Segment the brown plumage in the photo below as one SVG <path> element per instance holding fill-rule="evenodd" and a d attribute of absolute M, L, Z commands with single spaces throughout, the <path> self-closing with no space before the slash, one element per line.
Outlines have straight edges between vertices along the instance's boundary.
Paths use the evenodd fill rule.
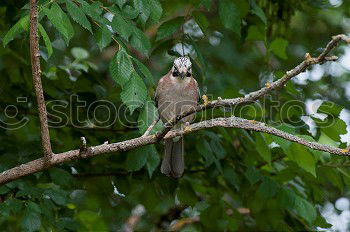
<path fill-rule="evenodd" d="M 163 122 L 167 122 L 177 115 L 182 113 L 197 105 L 199 96 L 197 81 L 192 76 L 191 63 L 187 57 L 180 57 L 174 61 L 174 65 L 170 72 L 169 72 L 159 80 L 155 97 L 160 117 Z M 165 140 L 165 153 L 161 167 L 161 172 L 168 176 L 177 178 L 182 176 L 184 171 L 184 141 L 183 136 L 172 139 Z M 174 128 L 180 128 L 183 123 L 192 121 L 195 115 L 191 115 L 182 119 Z"/>

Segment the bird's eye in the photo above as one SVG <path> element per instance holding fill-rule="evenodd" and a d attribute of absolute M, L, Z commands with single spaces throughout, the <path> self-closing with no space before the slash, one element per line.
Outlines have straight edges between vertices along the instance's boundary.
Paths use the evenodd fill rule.
<path fill-rule="evenodd" d="M 186 76 L 189 77 L 191 77 L 191 73 L 189 72 L 187 72 Z"/>
<path fill-rule="evenodd" d="M 175 77 L 179 76 L 179 72 L 175 71 L 174 71 L 172 75 Z"/>

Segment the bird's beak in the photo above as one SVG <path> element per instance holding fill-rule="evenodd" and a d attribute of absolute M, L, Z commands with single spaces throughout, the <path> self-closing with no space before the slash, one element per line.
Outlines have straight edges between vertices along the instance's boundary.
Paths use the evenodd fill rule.
<path fill-rule="evenodd" d="M 181 72 L 180 75 L 181 79 L 184 79 L 186 77 L 186 73 L 185 72 Z"/>

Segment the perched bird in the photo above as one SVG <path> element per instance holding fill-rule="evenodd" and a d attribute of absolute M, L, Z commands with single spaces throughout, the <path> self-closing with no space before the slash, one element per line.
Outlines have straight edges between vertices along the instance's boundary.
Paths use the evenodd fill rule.
<path fill-rule="evenodd" d="M 159 80 L 155 95 L 155 99 L 161 120 L 165 123 L 169 121 L 177 115 L 179 115 L 188 110 L 194 107 L 198 104 L 199 96 L 197 81 L 192 77 L 192 65 L 190 59 L 186 56 L 180 57 L 174 60 L 173 66 L 169 72 Z M 161 167 L 161 172 L 168 176 L 178 178 L 182 176 L 184 171 L 184 141 L 183 136 L 170 139 L 165 139 L 165 153 Z M 188 123 L 193 120 L 195 115 L 189 115 L 181 120 L 174 128 L 182 128 L 183 123 Z"/>

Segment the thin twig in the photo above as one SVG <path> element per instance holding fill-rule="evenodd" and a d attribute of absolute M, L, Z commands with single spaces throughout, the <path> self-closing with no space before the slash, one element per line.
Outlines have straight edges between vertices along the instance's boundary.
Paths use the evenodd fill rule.
<path fill-rule="evenodd" d="M 41 80 L 40 56 L 39 49 L 38 26 L 38 5 L 36 0 L 30 0 L 30 48 L 31 58 L 32 72 L 34 88 L 36 96 L 38 108 L 40 125 L 41 136 L 41 140 L 43 152 L 48 163 L 52 155 L 52 152 L 50 140 L 48 125 L 47 113 L 46 108 Z"/>
<path fill-rule="evenodd" d="M 158 117 L 157 119 L 152 122 L 152 123 L 145 132 L 142 136 L 144 137 L 149 135 L 152 130 L 154 127 L 158 122 L 160 118 Z"/>

